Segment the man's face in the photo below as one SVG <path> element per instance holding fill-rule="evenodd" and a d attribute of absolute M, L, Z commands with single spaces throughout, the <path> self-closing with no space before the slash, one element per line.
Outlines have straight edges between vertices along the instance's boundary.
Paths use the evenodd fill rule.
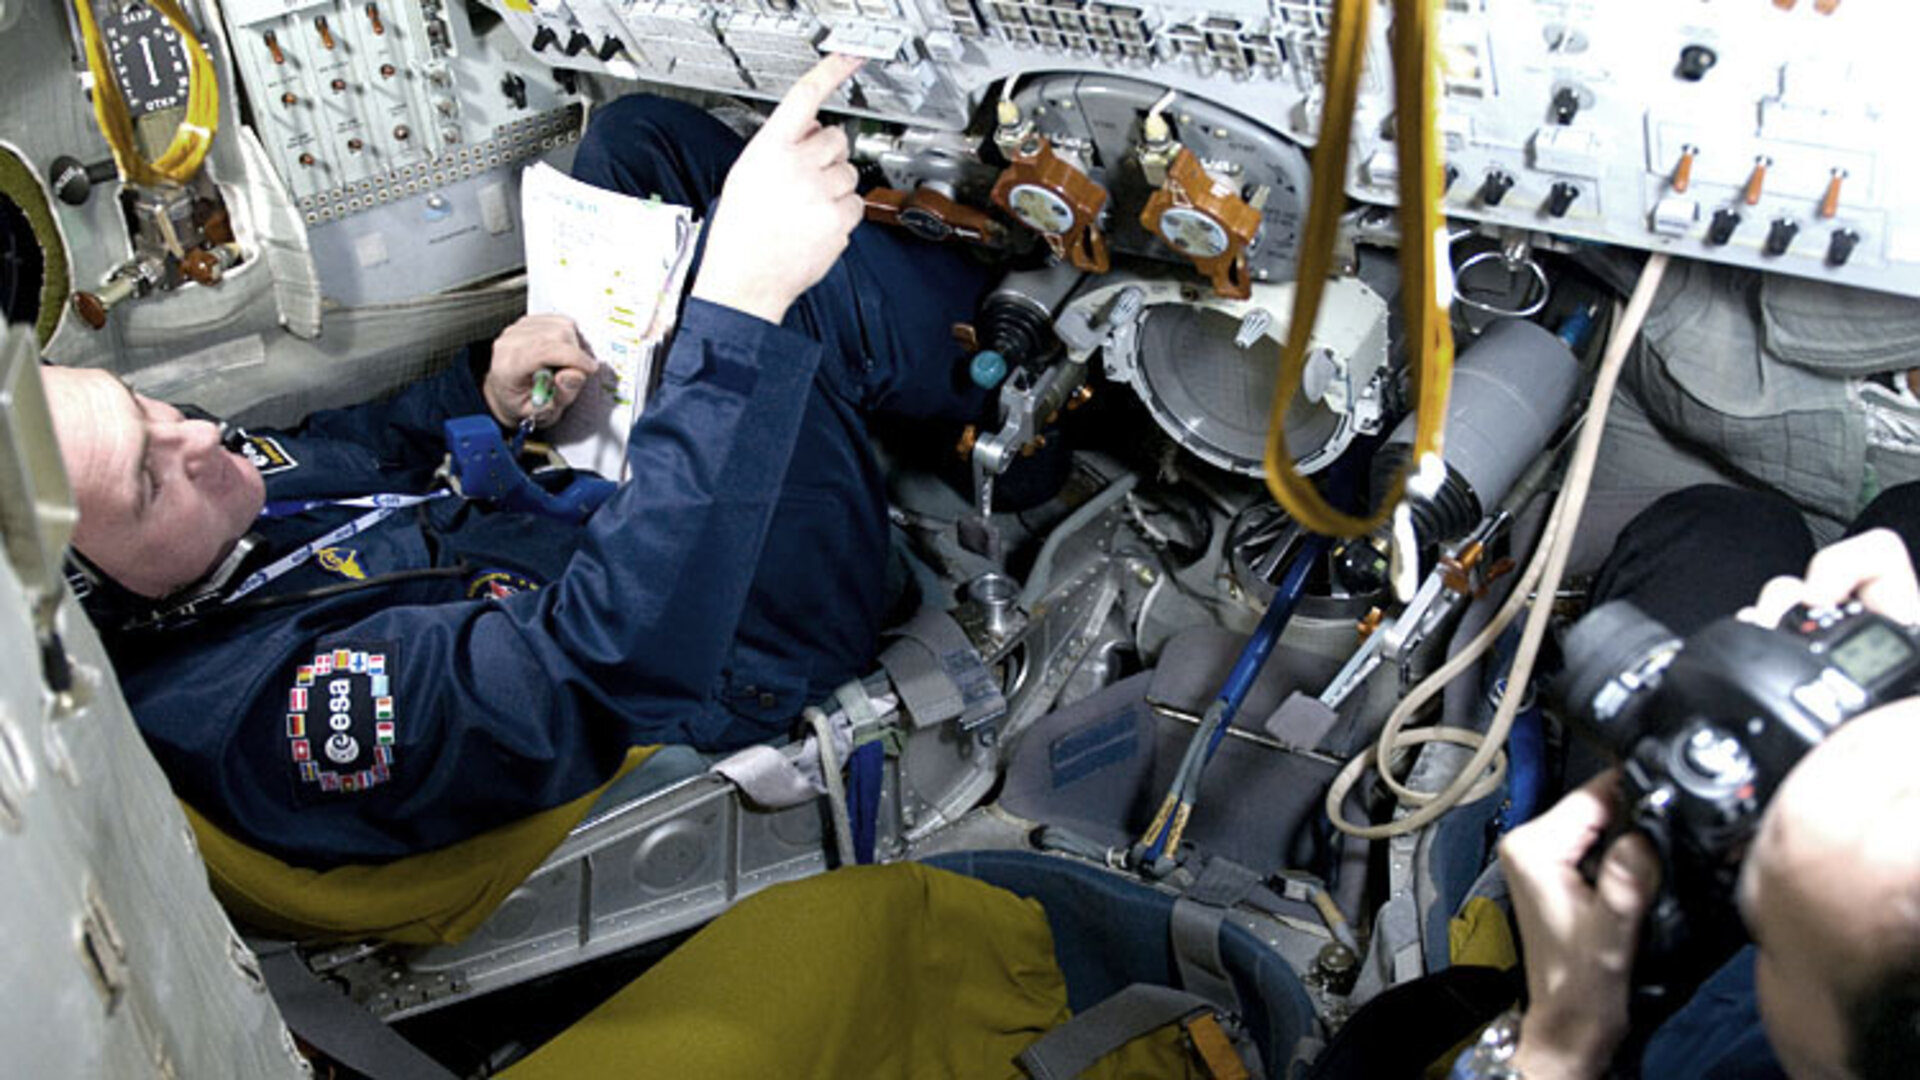
<path fill-rule="evenodd" d="M 1799 1080 L 1848 1077 L 1847 1014 L 1851 993 L 1902 949 L 1913 949 L 1920 940 L 1920 857 L 1908 830 L 1920 791 L 1911 770 L 1915 752 L 1920 752 L 1920 699 L 1905 699 L 1851 721 L 1802 759 L 1775 794 L 1742 869 L 1738 898 L 1741 913 L 1757 945 L 1756 996 L 1770 1042 L 1788 1072 Z"/>
<path fill-rule="evenodd" d="M 173 406 L 135 394 L 106 372 L 49 367 L 42 370 L 55 428 L 81 517 L 72 538 L 75 548 L 126 589 L 149 597 L 162 597 L 204 576 L 223 558 L 256 518 L 264 501 L 264 484 L 257 470 L 242 456 L 223 450 L 214 424 L 186 418 Z"/>

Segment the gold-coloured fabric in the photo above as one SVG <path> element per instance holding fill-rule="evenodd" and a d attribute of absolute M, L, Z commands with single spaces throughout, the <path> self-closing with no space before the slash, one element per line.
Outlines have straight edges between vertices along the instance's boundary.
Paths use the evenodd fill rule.
<path fill-rule="evenodd" d="M 592 1080 L 627 1077 L 762 1080 L 769 1078 L 978 1078 L 1014 1080 L 1025 1075 L 1013 1061 L 1020 1051 L 1069 1016 L 1064 978 L 1055 960 L 1049 926 L 1039 903 L 973 879 L 915 863 L 845 869 L 769 889 L 740 903 L 573 1027 L 504 1074 L 508 1080 Z M 1086 1075 L 1106 1080 L 1202 1078 L 1176 1027 L 1134 1040 Z"/>
<path fill-rule="evenodd" d="M 292 866 L 238 840 L 183 803 L 216 895 L 239 922 L 269 933 L 301 941 L 373 938 L 408 944 L 456 943 L 474 930 L 538 867 L 585 815 L 608 784 L 638 766 L 658 747 L 632 747 L 614 778 L 568 803 L 443 848 L 378 865 L 349 865 L 322 871 Z"/>

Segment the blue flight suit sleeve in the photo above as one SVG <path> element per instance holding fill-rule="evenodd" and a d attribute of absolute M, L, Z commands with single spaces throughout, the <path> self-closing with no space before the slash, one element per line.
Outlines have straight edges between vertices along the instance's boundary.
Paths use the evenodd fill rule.
<path fill-rule="evenodd" d="M 631 477 L 593 517 L 567 570 L 551 586 L 501 599 L 388 607 L 344 625 L 328 625 L 323 612 L 306 611 L 277 630 L 268 650 L 284 662 L 254 687 L 246 721 L 233 733 L 214 783 L 235 827 L 261 845 L 309 866 L 377 860 L 437 847 L 575 797 L 606 778 L 629 746 L 682 740 L 709 708 L 761 554 L 822 350 L 811 338 L 696 299 L 688 304 L 656 390 L 627 448 Z"/>

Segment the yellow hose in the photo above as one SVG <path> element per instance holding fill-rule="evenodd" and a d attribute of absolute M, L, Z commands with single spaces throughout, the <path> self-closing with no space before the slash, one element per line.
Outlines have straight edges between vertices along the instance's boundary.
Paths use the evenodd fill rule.
<path fill-rule="evenodd" d="M 1437 477 L 1454 355 L 1448 311 L 1451 288 L 1438 269 L 1447 249 L 1439 201 L 1443 186 L 1434 80 L 1434 0 L 1395 0 L 1393 43 L 1396 93 L 1396 137 L 1400 155 L 1401 256 L 1407 327 L 1418 353 L 1416 434 L 1412 456 L 1371 518 L 1358 518 L 1331 507 L 1296 467 L 1285 440 L 1284 418 L 1302 381 L 1308 345 L 1331 268 L 1334 243 L 1344 205 L 1344 184 L 1353 118 L 1365 52 L 1367 16 L 1372 0 L 1337 0 L 1328 48 L 1325 98 L 1319 140 L 1313 155 L 1314 182 L 1302 242 L 1290 332 L 1282 353 L 1265 454 L 1265 474 L 1272 496 L 1305 528 L 1332 536 L 1359 537 L 1373 532 L 1388 519 L 1405 490 L 1409 470 Z"/>
<path fill-rule="evenodd" d="M 122 180 L 134 185 L 185 184 L 199 171 L 218 127 L 219 87 L 213 65 L 176 0 L 145 0 L 178 34 L 189 59 L 188 97 L 185 112 L 168 147 L 156 161 L 148 162 L 136 146 L 132 116 L 116 78 L 88 0 L 73 0 L 89 67 L 93 77 L 93 103 L 97 124 L 109 145 Z"/>

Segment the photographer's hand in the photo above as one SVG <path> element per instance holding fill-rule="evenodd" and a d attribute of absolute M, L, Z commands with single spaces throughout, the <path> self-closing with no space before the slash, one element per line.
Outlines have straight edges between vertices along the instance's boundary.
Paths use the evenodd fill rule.
<path fill-rule="evenodd" d="M 1522 938 L 1529 999 L 1513 1064 L 1530 1080 L 1601 1077 L 1628 1027 L 1629 981 L 1642 917 L 1656 891 L 1659 871 L 1655 853 L 1642 835 L 1628 833 L 1608 848 L 1592 885 L 1580 874 L 1581 857 L 1601 837 L 1615 810 L 1618 771 L 1609 771 L 1566 795 L 1556 806 L 1502 840 L 1499 853 Z"/>
<path fill-rule="evenodd" d="M 1865 608 L 1898 622 L 1920 625 L 1920 582 L 1916 582 L 1912 561 L 1899 535 L 1887 529 L 1874 529 L 1824 548 L 1814 555 L 1803 579 L 1783 575 L 1768 582 L 1753 605 L 1739 612 L 1741 620 L 1772 628 L 1788 610 L 1799 603 L 1814 608 L 1836 606 L 1857 598 Z"/>

